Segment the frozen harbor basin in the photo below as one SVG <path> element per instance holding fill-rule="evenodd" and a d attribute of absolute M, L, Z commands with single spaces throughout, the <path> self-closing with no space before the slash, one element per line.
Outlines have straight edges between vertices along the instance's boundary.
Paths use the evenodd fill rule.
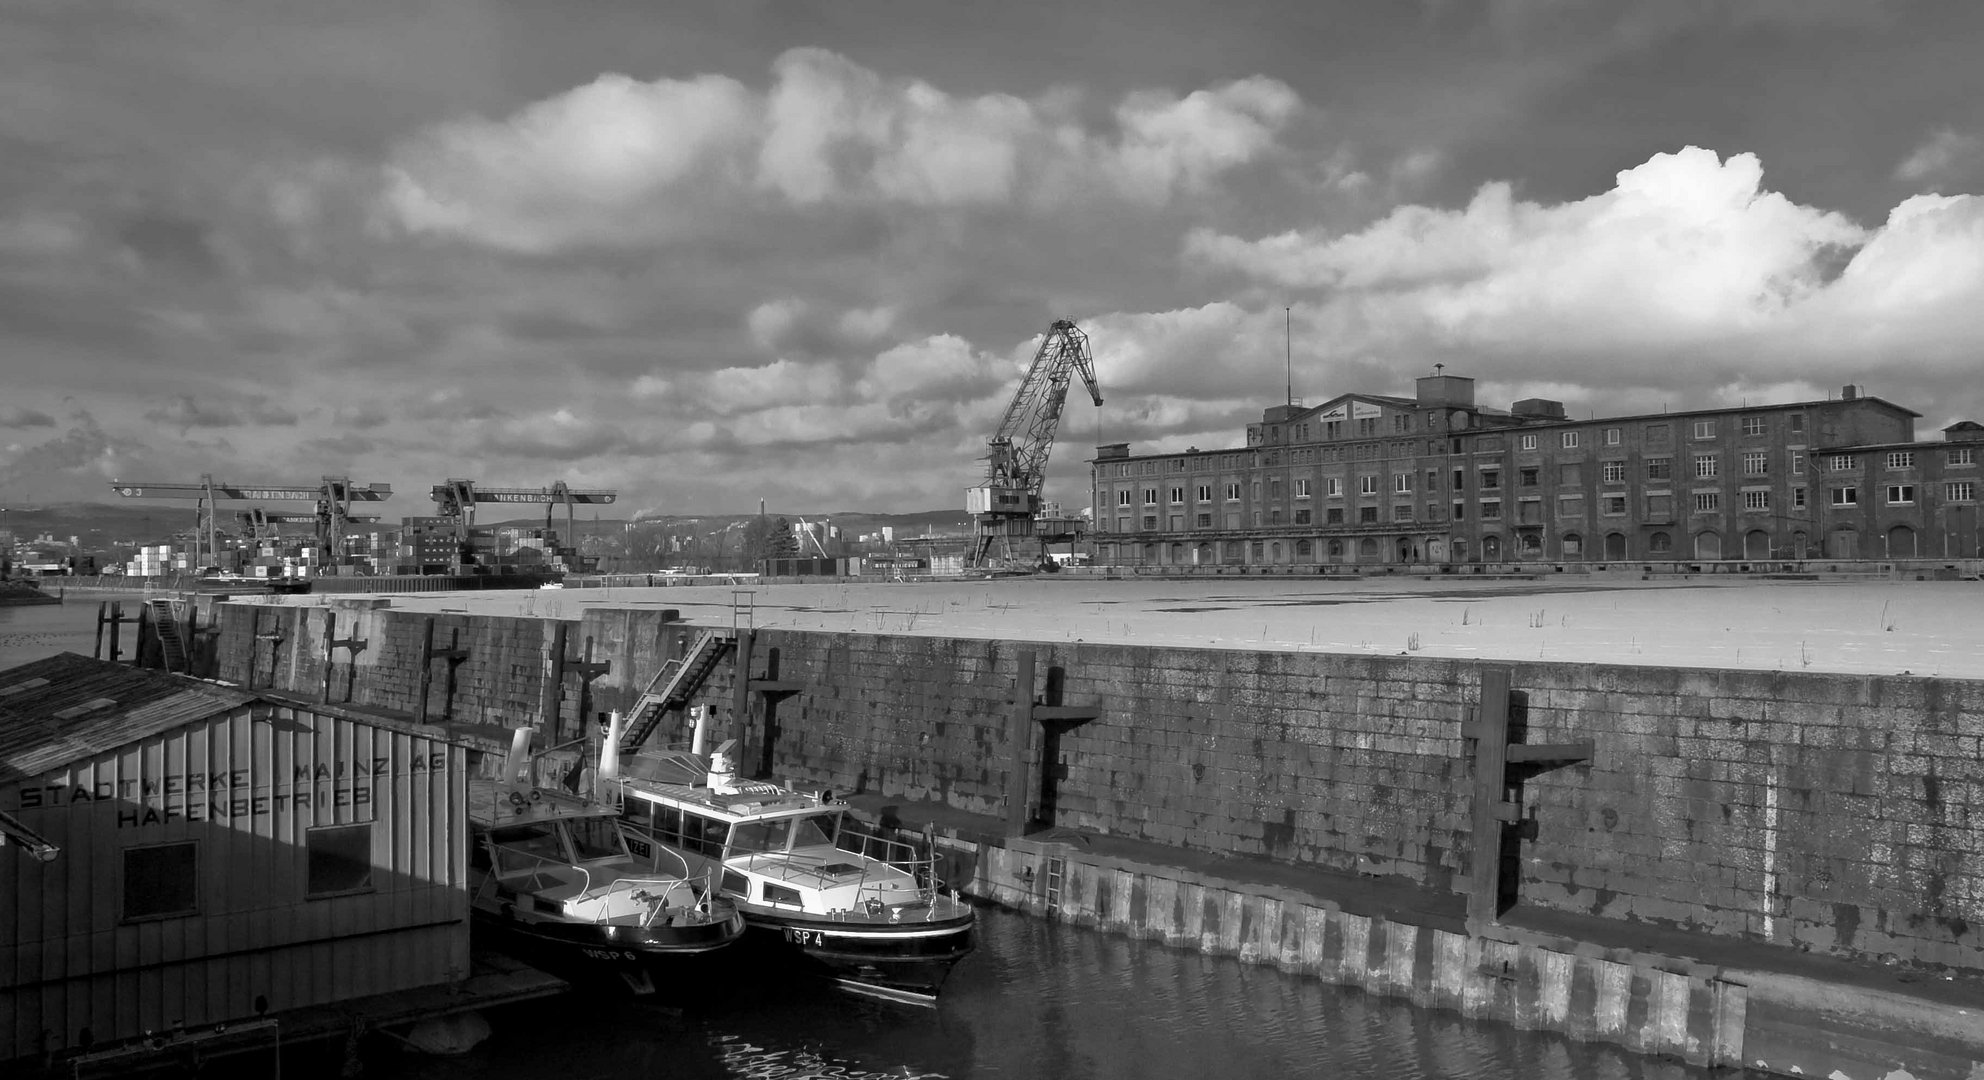
<path fill-rule="evenodd" d="M 584 608 L 675 608 L 684 620 L 701 625 L 1054 642 L 1079 641 L 1179 647 L 1306 651 L 1482 660 L 1531 661 L 1984 678 L 1984 652 L 1974 640 L 1984 612 L 1984 583 L 1973 581 L 1668 581 L 1607 583 L 1562 579 L 1512 581 L 1251 579 L 1106 580 L 1046 576 L 1030 578 L 879 583 L 771 583 L 391 595 L 394 609 L 576 619 Z M 323 602 L 327 596 L 273 597 L 274 602 Z"/>

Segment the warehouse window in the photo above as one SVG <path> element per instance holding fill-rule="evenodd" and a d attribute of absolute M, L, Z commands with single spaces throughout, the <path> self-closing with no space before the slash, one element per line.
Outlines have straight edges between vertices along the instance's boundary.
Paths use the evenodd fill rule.
<path fill-rule="evenodd" d="M 371 890 L 372 886 L 372 825 L 368 823 L 307 829 L 308 884 L 306 894 L 312 898 Z"/>
<path fill-rule="evenodd" d="M 123 853 L 123 918 L 128 921 L 190 915 L 198 912 L 198 863 L 196 842 L 127 847 Z"/>

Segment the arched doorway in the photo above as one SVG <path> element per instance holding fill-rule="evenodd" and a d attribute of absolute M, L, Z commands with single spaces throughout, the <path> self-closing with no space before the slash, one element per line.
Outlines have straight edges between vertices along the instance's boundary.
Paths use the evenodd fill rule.
<path fill-rule="evenodd" d="M 1792 537 L 1792 558 L 1802 560 L 1809 558 L 1809 537 L 1804 531 L 1795 531 Z"/>
<path fill-rule="evenodd" d="M 1459 563 L 1467 561 L 1468 551 L 1467 539 L 1461 538 L 1456 538 L 1451 541 L 1452 561 Z"/>
<path fill-rule="evenodd" d="M 1582 535 L 1578 533 L 1565 533 L 1562 538 L 1562 557 L 1566 560 L 1582 560 L 1584 556 Z"/>
<path fill-rule="evenodd" d="M 1379 560 L 1379 547 L 1375 538 L 1365 537 L 1359 541 L 1357 558 L 1359 562 L 1374 563 Z"/>
<path fill-rule="evenodd" d="M 1604 558 L 1609 561 L 1621 561 L 1627 558 L 1627 537 L 1622 533 L 1614 532 L 1606 535 L 1604 542 L 1605 548 Z"/>
<path fill-rule="evenodd" d="M 1337 539 L 1327 541 L 1327 559 L 1333 563 L 1341 563 L 1344 559 L 1344 545 L 1342 541 Z"/>
<path fill-rule="evenodd" d="M 1860 557 L 1857 532 L 1849 527 L 1842 527 L 1833 532 L 1827 545 L 1827 556 L 1837 559 L 1855 559 Z"/>
<path fill-rule="evenodd" d="M 1200 543 L 1193 551 L 1193 561 L 1195 565 L 1210 565 L 1213 561 L 1212 549 L 1210 543 Z"/>
<path fill-rule="evenodd" d="M 1771 548 L 1769 534 L 1763 529 L 1754 529 L 1745 534 L 1743 558 L 1750 560 L 1765 560 L 1771 557 Z"/>
<path fill-rule="evenodd" d="M 1500 536 L 1490 534 L 1482 538 L 1481 543 L 1483 560 L 1489 562 L 1496 562 L 1502 559 L 1502 545 Z"/>
<path fill-rule="evenodd" d="M 1268 553 L 1269 562 L 1280 565 L 1283 561 L 1283 545 L 1278 541 L 1274 541 L 1269 544 Z"/>
<path fill-rule="evenodd" d="M 1540 531 L 1525 530 L 1518 533 L 1517 544 L 1521 559 L 1535 559 L 1542 557 L 1543 545 Z"/>
<path fill-rule="evenodd" d="M 1168 554 L 1168 562 L 1172 565 L 1182 564 L 1186 558 L 1186 549 L 1183 544 L 1175 542 L 1169 545 Z"/>
<path fill-rule="evenodd" d="M 1711 531 L 1705 531 L 1696 535 L 1694 539 L 1694 558 L 1698 560 L 1720 560 L 1722 556 L 1721 538 L 1718 533 Z"/>
<path fill-rule="evenodd" d="M 1411 538 L 1400 538 L 1396 545 L 1397 562 L 1408 563 L 1415 561 L 1415 546 Z"/>
<path fill-rule="evenodd" d="M 1663 531 L 1655 531 L 1649 535 L 1648 550 L 1651 555 L 1658 557 L 1671 557 L 1673 546 L 1671 535 Z"/>
<path fill-rule="evenodd" d="M 1431 563 L 1442 563 L 1446 561 L 1445 543 L 1442 539 L 1435 537 L 1430 537 L 1425 540 L 1424 548 L 1427 561 Z"/>
<path fill-rule="evenodd" d="M 1887 532 L 1887 550 L 1885 558 L 1917 558 L 1917 533 L 1908 525 L 1895 525 Z"/>
<path fill-rule="evenodd" d="M 1158 545 L 1153 542 L 1147 542 L 1142 547 L 1141 558 L 1142 564 L 1153 565 L 1158 562 Z"/>

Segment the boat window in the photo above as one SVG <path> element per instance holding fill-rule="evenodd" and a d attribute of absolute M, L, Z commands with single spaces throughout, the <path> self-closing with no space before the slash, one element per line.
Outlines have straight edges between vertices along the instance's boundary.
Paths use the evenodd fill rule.
<path fill-rule="evenodd" d="M 742 874 L 736 871 L 727 870 L 722 874 L 721 891 L 726 894 L 748 899 L 748 879 Z"/>
<path fill-rule="evenodd" d="M 566 864 L 568 860 L 563 845 L 554 828 L 546 823 L 506 828 L 494 836 L 499 869 L 504 872 L 515 872 L 531 870 L 545 863 Z"/>
<path fill-rule="evenodd" d="M 785 904 L 797 906 L 802 904 L 802 898 L 800 893 L 793 889 L 768 882 L 764 882 L 763 887 L 763 899 L 765 903 Z"/>
<path fill-rule="evenodd" d="M 729 850 L 731 856 L 760 852 L 774 852 L 786 850 L 790 821 L 786 820 L 741 823 L 733 828 Z"/>
<path fill-rule="evenodd" d="M 812 846 L 831 846 L 833 842 L 832 832 L 838 815 L 819 815 L 800 819 L 795 822 L 791 846 L 795 849 Z"/>
<path fill-rule="evenodd" d="M 616 821 L 605 818 L 576 819 L 570 823 L 569 829 L 573 845 L 579 862 L 621 857 L 627 854 L 621 843 Z"/>
<path fill-rule="evenodd" d="M 686 850 L 721 858 L 724 842 L 729 830 L 725 822 L 684 812 L 680 846 Z"/>
<path fill-rule="evenodd" d="M 642 800 L 630 800 L 623 810 L 623 820 L 641 832 L 665 844 L 678 846 L 681 841 L 681 811 L 674 806 Z"/>

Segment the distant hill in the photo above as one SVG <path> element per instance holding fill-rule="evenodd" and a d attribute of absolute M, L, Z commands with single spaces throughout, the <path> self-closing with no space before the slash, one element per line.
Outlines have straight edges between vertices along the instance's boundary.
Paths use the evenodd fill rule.
<path fill-rule="evenodd" d="M 11 531 L 18 542 L 28 542 L 46 533 L 62 544 L 75 535 L 81 552 L 104 552 L 112 548 L 173 542 L 197 526 L 198 516 L 193 503 L 157 501 L 120 503 L 73 503 L 26 507 L 0 507 L 0 530 Z M 890 526 L 898 537 L 930 535 L 967 535 L 973 530 L 969 516 L 961 508 L 897 514 L 849 511 L 802 513 L 768 507 L 766 517 L 814 523 L 829 521 L 848 541 Z M 754 519 L 756 514 L 705 515 L 652 513 L 647 511 L 594 518 L 591 507 L 579 507 L 574 520 L 580 535 L 619 534 L 632 522 L 685 533 L 719 533 Z M 542 511 L 517 516 L 515 507 L 497 504 L 486 507 L 476 523 L 481 527 L 539 527 L 545 522 Z M 233 514 L 250 506 L 222 504 L 221 532 L 235 533 Z M 407 513 L 387 510 L 376 528 L 392 531 Z M 563 527 L 564 513 L 560 507 L 552 515 L 554 527 Z M 511 516 L 495 518 L 499 510 Z"/>

